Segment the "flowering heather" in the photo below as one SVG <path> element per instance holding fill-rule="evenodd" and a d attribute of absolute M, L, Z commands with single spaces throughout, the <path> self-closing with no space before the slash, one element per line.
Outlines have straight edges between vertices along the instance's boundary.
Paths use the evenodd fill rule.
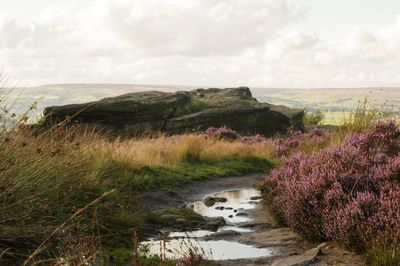
<path fill-rule="evenodd" d="M 277 157 L 284 156 L 289 156 L 297 151 L 310 149 L 315 150 L 319 148 L 322 144 L 326 142 L 328 134 L 328 130 L 321 128 L 314 128 L 309 131 L 306 134 L 289 127 L 287 135 L 283 136 L 278 136 L 274 138 L 267 138 L 258 134 L 253 136 L 242 136 L 235 131 L 227 127 L 222 127 L 218 128 L 210 127 L 205 131 L 205 136 L 212 139 L 223 140 L 237 141 L 253 147 L 256 146 L 271 150 L 272 154 Z"/>
<path fill-rule="evenodd" d="M 277 156 L 288 156 L 299 151 L 306 151 L 308 146 L 311 146 L 313 150 L 318 148 L 321 144 L 325 142 L 327 138 L 328 132 L 326 129 L 320 128 L 313 128 L 308 132 L 304 133 L 297 131 L 296 132 L 293 128 L 288 130 L 288 135 L 282 138 L 276 139 L 274 147 L 275 148 L 275 152 Z"/>
<path fill-rule="evenodd" d="M 208 137 L 216 139 L 233 140 L 239 139 L 240 137 L 240 135 L 235 131 L 230 128 L 229 128 L 225 126 L 217 128 L 213 127 L 208 128 L 205 133 Z"/>
<path fill-rule="evenodd" d="M 241 137 L 241 141 L 246 144 L 252 145 L 261 143 L 269 141 L 269 139 L 267 139 L 264 137 L 258 134 L 257 135 L 251 136 L 247 136 Z"/>
<path fill-rule="evenodd" d="M 296 229 L 307 237 L 313 239 L 333 239 L 359 251 L 364 251 L 376 245 L 384 245 L 393 251 L 391 256 L 399 256 L 400 224 L 400 128 L 393 122 L 376 122 L 372 129 L 361 133 L 349 135 L 341 145 L 308 155 L 302 152 L 284 160 L 281 166 L 270 173 L 266 178 L 262 186 L 264 196 L 270 201 L 272 210 L 279 220 Z M 316 135 L 322 134 L 317 131 L 312 133 Z"/>

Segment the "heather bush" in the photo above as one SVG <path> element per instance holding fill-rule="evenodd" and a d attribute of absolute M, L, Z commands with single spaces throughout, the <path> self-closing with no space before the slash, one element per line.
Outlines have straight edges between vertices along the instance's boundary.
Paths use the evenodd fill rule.
<path fill-rule="evenodd" d="M 308 132 L 304 133 L 297 131 L 293 128 L 290 128 L 287 135 L 282 137 L 277 138 L 273 140 L 273 144 L 275 155 L 279 157 L 282 156 L 289 156 L 299 151 L 308 152 L 318 150 L 322 146 L 329 145 L 328 130 L 321 128 L 311 128 Z"/>
<path fill-rule="evenodd" d="M 235 131 L 230 128 L 229 128 L 225 126 L 217 128 L 213 127 L 208 128 L 205 133 L 208 137 L 215 139 L 234 140 L 239 139 L 240 137 L 240 135 Z"/>
<path fill-rule="evenodd" d="M 330 140 L 328 130 L 321 128 L 313 128 L 305 133 L 298 131 L 294 127 L 289 128 L 286 135 L 279 135 L 272 138 L 267 138 L 258 134 L 253 136 L 242 136 L 232 129 L 225 127 L 215 128 L 211 127 L 206 130 L 205 135 L 208 139 L 229 141 L 243 144 L 250 150 L 264 150 L 263 154 L 267 154 L 271 157 L 279 158 L 283 156 L 289 156 L 299 151 L 305 151 L 308 153 L 312 151 L 318 150 L 322 147 L 329 146 Z"/>
<path fill-rule="evenodd" d="M 393 122 L 375 122 L 371 130 L 350 134 L 342 144 L 307 155 L 303 152 L 298 153 L 291 157 L 284 160 L 281 166 L 270 173 L 265 180 L 262 186 L 264 195 L 271 204 L 271 209 L 278 220 L 296 229 L 310 239 L 333 239 L 359 251 L 364 251 L 369 248 L 385 246 L 393 251 L 394 256 L 399 256 L 400 200 L 400 128 Z M 311 134 L 320 135 L 319 131 Z"/>

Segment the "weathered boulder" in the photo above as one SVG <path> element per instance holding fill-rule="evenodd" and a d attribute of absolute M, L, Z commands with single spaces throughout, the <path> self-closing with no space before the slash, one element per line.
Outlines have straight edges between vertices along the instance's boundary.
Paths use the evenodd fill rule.
<path fill-rule="evenodd" d="M 169 134 L 174 134 L 207 129 L 209 127 L 217 127 L 226 126 L 246 135 L 258 134 L 269 136 L 279 133 L 285 133 L 288 127 L 293 126 L 300 130 L 304 129 L 302 121 L 303 111 L 282 106 L 277 106 L 258 102 L 252 95 L 249 88 L 245 87 L 217 89 L 198 89 L 191 91 L 181 91 L 173 93 L 150 91 L 125 94 L 117 97 L 107 98 L 92 103 L 47 107 L 44 112 L 45 117 L 44 122 L 46 126 L 63 121 L 67 118 L 71 119 L 71 123 L 92 124 L 109 131 L 115 135 L 136 136 L 158 132 Z"/>

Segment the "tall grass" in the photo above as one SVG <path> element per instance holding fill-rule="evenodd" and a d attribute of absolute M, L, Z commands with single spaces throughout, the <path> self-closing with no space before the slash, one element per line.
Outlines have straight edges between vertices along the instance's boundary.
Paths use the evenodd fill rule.
<path fill-rule="evenodd" d="M 90 171 L 88 158 L 82 157 L 81 145 L 89 145 L 96 139 L 92 133 L 86 132 L 73 132 L 59 129 L 41 134 L 36 133 L 27 127 L 21 126 L 8 130 L 4 130 L 0 136 L 0 250 L 7 250 L 0 259 L 8 259 L 16 262 L 24 259 L 54 228 L 65 220 L 78 208 L 85 205 L 91 199 L 84 196 L 86 192 L 92 190 L 93 185 L 89 179 Z"/>
<path fill-rule="evenodd" d="M 146 166 L 154 166 L 158 167 L 176 165 L 188 161 L 198 162 L 203 161 L 214 161 L 223 160 L 232 157 L 237 157 L 242 158 L 250 156 L 257 156 L 265 158 L 271 158 L 271 151 L 267 146 L 257 145 L 252 146 L 240 141 L 219 140 L 208 138 L 204 135 L 198 134 L 187 134 L 169 137 L 165 136 L 160 136 L 156 138 L 149 138 L 126 140 L 117 139 L 111 141 L 104 139 L 99 140 L 91 147 L 87 151 L 90 155 L 99 159 L 116 161 L 126 166 L 138 168 Z"/>

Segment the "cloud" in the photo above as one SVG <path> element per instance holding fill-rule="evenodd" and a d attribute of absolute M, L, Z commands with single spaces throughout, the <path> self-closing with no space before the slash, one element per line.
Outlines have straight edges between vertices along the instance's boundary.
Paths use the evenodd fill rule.
<path fill-rule="evenodd" d="M 0 15 L 0 50 L 1 66 L 9 76 L 17 80 L 22 79 L 30 84 L 73 82 L 100 82 L 201 85 L 208 86 L 236 86 L 241 85 L 283 87 L 371 86 L 400 84 L 400 75 L 396 70 L 400 61 L 400 17 L 391 24 L 378 28 L 365 28 L 360 26 L 343 30 L 344 34 L 339 38 L 324 38 L 310 30 L 298 26 L 308 17 L 307 8 L 293 0 L 140 0 L 130 1 L 126 0 L 60 1 L 41 0 L 41 4 L 29 17 L 19 17 L 3 11 Z"/>
<path fill-rule="evenodd" d="M 400 60 L 400 15 L 395 23 L 373 30 L 361 27 L 350 28 L 347 33 L 340 38 L 334 39 L 321 39 L 317 34 L 300 32 L 296 30 L 289 31 L 266 44 L 263 49 L 263 61 L 267 62 L 260 73 L 252 78 L 251 83 L 256 84 L 273 84 L 273 86 L 294 87 L 349 87 L 372 86 L 400 86 L 400 76 L 397 70 Z"/>
<path fill-rule="evenodd" d="M 115 30 L 132 48 L 139 49 L 149 56 L 167 56 L 172 55 L 197 56 L 212 56 L 233 53 L 261 45 L 275 36 L 277 30 L 292 23 L 302 17 L 302 10 L 296 7 L 288 1 L 276 0 L 266 0 L 194 1 L 189 1 L 184 6 L 181 1 L 157 1 L 139 0 L 137 1 L 123 1 L 112 5 L 110 13 L 110 19 Z"/>

